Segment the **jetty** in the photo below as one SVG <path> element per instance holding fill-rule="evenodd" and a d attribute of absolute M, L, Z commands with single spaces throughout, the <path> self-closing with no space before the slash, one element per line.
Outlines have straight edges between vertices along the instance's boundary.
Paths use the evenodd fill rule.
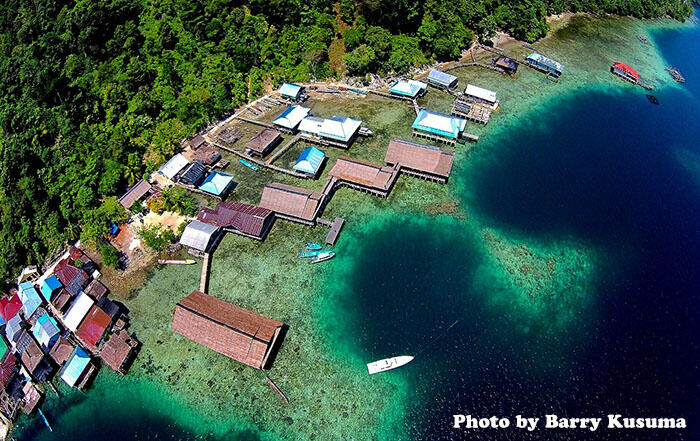
<path fill-rule="evenodd" d="M 474 122 L 486 125 L 490 120 L 492 110 L 485 106 L 475 103 L 468 102 L 463 99 L 458 98 L 454 102 L 451 110 L 451 114 L 468 120 Z"/>
<path fill-rule="evenodd" d="M 302 138 L 301 134 L 297 134 L 284 145 L 273 154 L 265 163 L 266 165 L 270 165 L 277 159 L 281 156 L 288 150 L 297 142 Z"/>
<path fill-rule="evenodd" d="M 319 217 L 317 220 L 318 224 L 321 224 L 330 227 L 330 229 L 325 239 L 325 243 L 329 245 L 334 245 L 341 230 L 344 225 L 345 221 L 343 218 L 337 217 L 332 222 L 325 219 Z"/>
<path fill-rule="evenodd" d="M 208 292 L 209 278 L 210 271 L 211 265 L 211 254 L 207 252 L 208 253 L 204 253 L 204 258 L 203 258 L 201 274 L 200 281 L 200 286 L 199 290 L 204 293 Z"/>

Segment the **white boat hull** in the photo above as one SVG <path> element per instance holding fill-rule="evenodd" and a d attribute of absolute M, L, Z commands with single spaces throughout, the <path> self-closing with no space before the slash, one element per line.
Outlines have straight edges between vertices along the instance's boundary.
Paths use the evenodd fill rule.
<path fill-rule="evenodd" d="M 412 361 L 415 358 L 412 356 L 397 356 L 372 362 L 367 364 L 367 367 L 370 375 L 391 370 L 392 370 L 405 365 Z"/>

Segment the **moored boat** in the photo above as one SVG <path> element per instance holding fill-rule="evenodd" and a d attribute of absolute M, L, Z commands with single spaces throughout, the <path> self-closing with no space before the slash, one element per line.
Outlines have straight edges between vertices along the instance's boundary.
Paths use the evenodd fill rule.
<path fill-rule="evenodd" d="M 656 104 L 660 104 L 659 100 L 653 95 L 649 94 L 646 94 L 646 96 L 651 103 Z"/>
<path fill-rule="evenodd" d="M 665 70 L 671 75 L 674 80 L 678 82 L 682 83 L 686 82 L 684 77 L 677 68 L 671 67 L 665 67 Z"/>
<path fill-rule="evenodd" d="M 244 159 L 239 159 L 240 163 L 249 168 L 255 171 L 259 170 L 259 167 L 256 165 Z"/>
<path fill-rule="evenodd" d="M 645 36 L 641 35 L 636 36 L 638 37 L 639 41 L 645 44 L 650 44 L 650 43 L 649 39 Z"/>
<path fill-rule="evenodd" d="M 358 134 L 362 136 L 368 136 L 366 137 L 373 136 L 373 132 L 368 128 L 363 126 L 358 130 Z"/>
<path fill-rule="evenodd" d="M 367 364 L 368 371 L 370 375 L 391 370 L 398 368 L 407 364 L 415 358 L 412 356 L 397 356 L 393 357 L 384 359 L 373 362 Z"/>
<path fill-rule="evenodd" d="M 307 251 L 299 252 L 297 255 L 297 257 L 302 258 L 311 258 L 316 257 L 322 252 L 318 250 L 314 250 L 316 251 Z"/>
<path fill-rule="evenodd" d="M 159 259 L 158 262 L 159 264 L 184 265 L 189 265 L 197 263 L 195 262 L 197 261 L 191 259 L 181 260 L 163 259 Z"/>
<path fill-rule="evenodd" d="M 319 263 L 324 261 L 329 260 L 335 256 L 335 253 L 331 251 L 319 251 L 317 255 L 309 262 L 312 264 Z"/>
<path fill-rule="evenodd" d="M 306 242 L 306 249 L 309 250 L 319 250 L 323 247 L 320 244 L 312 242 Z"/>

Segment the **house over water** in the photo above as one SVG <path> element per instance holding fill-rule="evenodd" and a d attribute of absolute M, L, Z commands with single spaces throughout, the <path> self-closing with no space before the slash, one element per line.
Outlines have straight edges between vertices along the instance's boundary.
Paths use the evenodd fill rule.
<path fill-rule="evenodd" d="M 302 120 L 299 126 L 299 132 L 308 138 L 320 140 L 322 144 L 328 144 L 343 148 L 348 148 L 352 143 L 358 134 L 362 121 L 347 117 L 339 116 L 333 116 L 329 118 L 307 117 Z"/>
<path fill-rule="evenodd" d="M 198 220 L 202 222 L 239 234 L 259 240 L 263 239 L 269 230 L 274 220 L 274 216 L 272 211 L 268 209 L 255 206 L 234 201 L 228 201 L 219 204 L 213 209 L 206 207 L 201 210 L 198 215 Z"/>
<path fill-rule="evenodd" d="M 397 81 L 391 86 L 389 90 L 390 94 L 394 95 L 407 97 L 412 98 L 422 97 L 427 91 L 427 84 L 420 81 L 410 79 L 408 80 L 401 80 Z"/>
<path fill-rule="evenodd" d="M 211 194 L 220 198 L 224 198 L 227 193 L 234 186 L 233 176 L 228 174 L 216 171 L 213 171 L 206 177 L 199 187 L 200 190 Z"/>
<path fill-rule="evenodd" d="M 172 325 L 172 329 L 183 336 L 237 361 L 257 369 L 265 369 L 270 356 L 281 342 L 280 335 L 284 323 L 263 316 L 198 291 L 194 291 L 176 304 Z"/>
<path fill-rule="evenodd" d="M 288 133 L 294 133 L 302 120 L 311 112 L 311 109 L 297 105 L 292 105 L 284 111 L 276 118 L 273 120 L 273 124 L 277 126 L 281 130 Z"/>
<path fill-rule="evenodd" d="M 390 191 L 398 175 L 398 170 L 394 167 L 383 166 L 352 158 L 340 156 L 329 172 L 328 177 L 334 180 L 336 185 L 344 185 L 357 190 L 364 191 L 382 197 L 386 197 Z"/>
<path fill-rule="evenodd" d="M 542 55 L 538 53 L 532 53 L 526 57 L 526 62 L 532 67 L 543 72 L 551 75 L 557 78 L 561 75 L 564 69 L 564 65 L 556 61 Z"/>
<path fill-rule="evenodd" d="M 454 89 L 457 85 L 458 81 L 458 77 L 438 70 L 432 69 L 427 78 L 429 84 L 435 87 L 443 89 Z"/>
<path fill-rule="evenodd" d="M 326 157 L 323 151 L 320 150 L 315 147 L 308 147 L 303 150 L 293 167 L 294 170 L 301 172 L 311 177 L 316 177 Z"/>
<path fill-rule="evenodd" d="M 639 81 L 639 75 L 633 68 L 626 64 L 619 62 L 614 62 L 610 69 L 611 73 L 612 73 L 636 85 Z"/>
<path fill-rule="evenodd" d="M 94 300 L 82 291 L 73 302 L 64 316 L 63 321 L 65 325 L 70 331 L 75 332 L 78 328 L 94 304 Z"/>
<path fill-rule="evenodd" d="M 463 97 L 468 101 L 485 105 L 495 110 L 498 107 L 499 103 L 497 99 L 497 93 L 493 91 L 470 84 L 469 83 L 465 89 Z"/>
<path fill-rule="evenodd" d="M 461 136 L 466 127 L 466 120 L 453 116 L 422 109 L 417 116 L 412 126 L 414 136 L 421 137 L 448 144 L 455 145 L 457 141 Z"/>
<path fill-rule="evenodd" d="M 516 74 L 518 69 L 518 63 L 514 60 L 508 57 L 504 56 L 500 56 L 496 61 L 495 65 L 500 68 L 504 70 L 508 74 L 512 76 Z"/>
<path fill-rule="evenodd" d="M 110 368 L 121 374 L 125 374 L 128 367 L 135 353 L 138 343 L 126 330 L 120 329 L 112 334 L 107 342 L 101 348 L 99 356 Z"/>
<path fill-rule="evenodd" d="M 245 151 L 249 156 L 264 157 L 282 141 L 282 138 L 279 131 L 270 128 L 266 128 L 254 136 L 246 145 Z"/>
<path fill-rule="evenodd" d="M 447 181 L 450 175 L 454 159 L 454 152 L 438 148 L 434 146 L 419 144 L 399 139 L 392 139 L 389 144 L 385 158 L 385 161 L 389 166 L 400 165 L 400 171 L 418 177 L 431 180 L 442 183 Z"/>
<path fill-rule="evenodd" d="M 91 361 L 90 355 L 81 348 L 77 346 L 60 372 L 60 377 L 68 386 L 82 389 L 87 383 L 95 372 L 95 367 Z"/>
<path fill-rule="evenodd" d="M 215 245 L 220 234 L 219 227 L 201 222 L 202 221 L 194 220 L 185 229 L 180 239 L 179 243 L 189 248 L 196 253 L 208 253 Z"/>
<path fill-rule="evenodd" d="M 272 183 L 266 185 L 263 191 L 259 205 L 274 212 L 279 217 L 287 220 L 299 222 L 309 225 L 313 225 L 324 200 L 324 194 L 299 187 L 278 183 Z"/>

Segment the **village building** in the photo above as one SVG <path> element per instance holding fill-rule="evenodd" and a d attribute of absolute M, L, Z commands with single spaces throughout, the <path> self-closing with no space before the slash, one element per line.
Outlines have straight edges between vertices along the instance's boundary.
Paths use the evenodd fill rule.
<path fill-rule="evenodd" d="M 69 258 L 67 258 L 60 261 L 54 269 L 54 273 L 69 294 L 74 297 L 78 295 L 86 286 L 89 278 L 88 274 L 81 268 L 76 267 Z"/>
<path fill-rule="evenodd" d="M 196 150 L 193 156 L 193 160 L 199 161 L 208 166 L 213 166 L 219 162 L 222 158 L 221 153 L 213 147 L 205 143 L 200 147 Z"/>
<path fill-rule="evenodd" d="M 70 357 L 76 347 L 64 336 L 59 336 L 55 344 L 54 344 L 49 352 L 49 356 L 51 357 L 58 366 L 63 366 Z"/>
<path fill-rule="evenodd" d="M 249 141 L 246 144 L 245 149 L 245 153 L 249 155 L 249 156 L 264 157 L 283 140 L 279 131 L 270 128 L 266 128 L 257 134 Z"/>
<path fill-rule="evenodd" d="M 106 314 L 110 317 L 113 322 L 120 318 L 122 311 L 121 307 L 111 300 L 105 296 L 96 301 L 96 305 Z"/>
<path fill-rule="evenodd" d="M 487 106 L 493 110 L 497 109 L 499 105 L 497 98 L 497 93 L 493 91 L 470 84 L 468 84 L 464 91 L 463 98 L 471 102 L 481 104 Z"/>
<path fill-rule="evenodd" d="M 263 316 L 198 291 L 195 291 L 177 303 L 174 313 L 172 329 L 181 335 L 235 360 L 257 369 L 265 369 L 269 358 L 281 342 L 280 335 L 282 331 L 283 323 Z"/>
<path fill-rule="evenodd" d="M 23 305 L 23 312 L 28 320 L 32 315 L 43 302 L 41 297 L 32 283 L 33 282 L 24 282 L 19 286 L 18 295 Z"/>
<path fill-rule="evenodd" d="M 408 80 L 401 80 L 397 81 L 390 87 L 389 92 L 390 94 L 399 96 L 408 97 L 413 99 L 421 97 L 427 93 L 427 84 L 423 82 L 415 80 L 410 79 Z"/>
<path fill-rule="evenodd" d="M 418 177 L 431 180 L 442 183 L 446 183 L 450 175 L 454 159 L 454 152 L 433 146 L 420 144 L 398 139 L 394 139 L 390 141 L 385 157 L 385 161 L 389 166 L 399 165 L 401 172 Z"/>
<path fill-rule="evenodd" d="M 495 63 L 496 67 L 500 68 L 509 75 L 513 76 L 517 74 L 518 66 L 518 62 L 509 57 L 503 56 L 499 56 Z"/>
<path fill-rule="evenodd" d="M 203 162 L 196 160 L 185 167 L 179 177 L 178 182 L 186 186 L 196 186 L 200 184 L 204 178 L 207 170 Z"/>
<path fill-rule="evenodd" d="M 54 306 L 55 310 L 61 313 L 65 313 L 72 302 L 74 298 L 66 289 L 61 289 L 57 294 L 53 296 L 50 303 Z"/>
<path fill-rule="evenodd" d="M 422 108 L 416 118 L 412 126 L 414 136 L 421 137 L 448 144 L 454 145 L 461 136 L 466 127 L 466 120 L 461 118 L 427 110 Z"/>
<path fill-rule="evenodd" d="M 308 147 L 302 151 L 293 168 L 295 170 L 305 174 L 310 177 L 315 178 L 317 175 L 326 158 L 325 153 L 315 147 Z"/>
<path fill-rule="evenodd" d="M 321 209 L 325 196 L 321 193 L 299 187 L 278 183 L 271 183 L 264 187 L 259 206 L 273 211 L 277 217 L 288 220 L 303 223 L 309 225 L 313 225 L 317 216 Z"/>
<path fill-rule="evenodd" d="M 99 356 L 105 364 L 113 370 L 121 374 L 125 374 L 127 372 L 129 365 L 132 360 L 138 346 L 138 342 L 124 329 L 120 329 L 111 334 L 109 338 L 101 348 Z"/>
<path fill-rule="evenodd" d="M 199 187 L 200 190 L 218 197 L 222 200 L 225 196 L 234 185 L 233 176 L 228 174 L 216 171 L 213 171 L 206 177 Z"/>
<path fill-rule="evenodd" d="M 438 70 L 432 69 L 427 78 L 429 84 L 435 87 L 442 89 L 454 89 L 457 85 L 458 81 L 458 77 Z"/>
<path fill-rule="evenodd" d="M 87 294 L 95 300 L 98 301 L 105 297 L 108 291 L 107 287 L 104 284 L 94 278 L 87 286 L 84 291 Z"/>
<path fill-rule="evenodd" d="M 526 62 L 532 67 L 543 72 L 553 76 L 557 79 L 561 75 L 564 69 L 564 65 L 556 61 L 542 55 L 538 53 L 532 53 L 526 57 Z"/>
<path fill-rule="evenodd" d="M 42 382 L 47 380 L 53 369 L 48 359 L 32 336 L 30 332 L 24 330 L 17 343 L 16 349 L 20 356 L 21 361 L 29 375 L 36 380 Z"/>
<path fill-rule="evenodd" d="M 38 269 L 36 265 L 30 265 L 23 268 L 19 275 L 17 279 L 17 284 L 19 285 L 25 282 L 34 282 L 39 279 L 40 275 Z"/>
<path fill-rule="evenodd" d="M 22 388 L 24 405 L 23 410 L 25 414 L 30 415 L 36 408 L 39 404 L 43 396 L 41 392 L 38 387 L 38 385 L 32 382 L 28 381 Z"/>
<path fill-rule="evenodd" d="M 283 98 L 294 101 L 303 101 L 305 97 L 305 87 L 292 83 L 283 83 L 278 92 Z"/>
<path fill-rule="evenodd" d="M 60 375 L 61 379 L 69 386 L 81 389 L 88 383 L 95 371 L 95 367 L 92 362 L 90 356 L 86 351 L 79 347 L 76 347 L 61 370 Z"/>
<path fill-rule="evenodd" d="M 5 334 L 10 343 L 15 347 L 20 338 L 23 331 L 24 326 L 24 322 L 19 314 L 17 314 L 10 318 L 7 322 L 5 326 Z"/>
<path fill-rule="evenodd" d="M 0 298 L 0 315 L 3 324 L 8 323 L 10 319 L 16 316 L 23 307 L 22 302 L 16 293 L 13 297 L 4 297 Z"/>
<path fill-rule="evenodd" d="M 204 146 L 208 145 L 204 137 L 200 134 L 199 134 L 189 140 L 188 143 L 191 148 L 196 150 Z"/>
<path fill-rule="evenodd" d="M 77 330 L 80 325 L 94 304 L 94 300 L 82 291 L 71 304 L 63 318 L 63 322 L 67 329 L 73 332 Z"/>
<path fill-rule="evenodd" d="M 135 185 L 128 189 L 126 193 L 120 197 L 119 201 L 122 206 L 128 211 L 133 205 L 135 203 L 140 200 L 152 191 L 152 187 L 150 183 L 142 179 L 140 179 Z"/>
<path fill-rule="evenodd" d="M 191 252 L 198 253 L 207 253 L 211 251 L 217 243 L 220 233 L 219 227 L 201 222 L 201 221 L 196 220 L 188 224 L 181 237 L 179 243 L 184 246 L 189 248 Z"/>
<path fill-rule="evenodd" d="M 95 305 L 90 310 L 78 328 L 76 334 L 86 346 L 86 347 L 94 352 L 99 344 L 112 321 L 111 317 L 102 310 L 102 309 Z"/>
<path fill-rule="evenodd" d="M 311 111 L 311 109 L 297 105 L 292 105 L 284 111 L 276 118 L 273 120 L 273 124 L 278 127 L 284 132 L 290 133 L 294 133 L 301 122 Z"/>
<path fill-rule="evenodd" d="M 173 180 L 187 165 L 188 167 L 189 161 L 180 153 L 178 153 L 169 160 L 159 168 L 158 173 L 168 179 Z"/>
<path fill-rule="evenodd" d="M 362 121 L 347 117 L 337 116 L 333 116 L 329 118 L 307 117 L 299 124 L 299 132 L 307 138 L 314 140 L 318 140 L 323 144 L 327 144 L 343 148 L 348 148 L 352 143 L 358 134 Z"/>
<path fill-rule="evenodd" d="M 611 65 L 610 72 L 634 84 L 639 84 L 639 75 L 633 68 L 626 64 L 619 62 L 615 62 Z"/>
<path fill-rule="evenodd" d="M 386 197 L 391 190 L 398 175 L 398 170 L 394 167 L 383 166 L 352 158 L 346 157 L 339 157 L 331 169 L 328 174 L 328 178 L 334 180 L 336 185 L 343 185 L 360 191 L 364 191 L 379 197 Z"/>
<path fill-rule="evenodd" d="M 60 336 L 60 330 L 55 319 L 44 312 L 36 321 L 32 328 L 32 333 L 40 346 L 45 353 L 49 353 L 51 349 Z"/>
<path fill-rule="evenodd" d="M 54 294 L 58 293 L 63 286 L 59 280 L 56 275 L 52 275 L 45 279 L 41 287 L 41 291 L 42 295 L 47 302 L 50 302 Z"/>
<path fill-rule="evenodd" d="M 274 221 L 274 216 L 272 211 L 268 209 L 255 206 L 234 201 L 229 201 L 218 204 L 213 210 L 207 207 L 200 210 L 197 219 L 201 222 L 223 228 L 227 231 L 260 240 L 264 239 Z"/>
<path fill-rule="evenodd" d="M 17 359 L 15 355 L 9 348 L 7 344 L 4 339 L 0 338 L 0 388 L 4 389 L 4 387 L 8 382 L 13 374 L 15 373 L 17 365 Z"/>

